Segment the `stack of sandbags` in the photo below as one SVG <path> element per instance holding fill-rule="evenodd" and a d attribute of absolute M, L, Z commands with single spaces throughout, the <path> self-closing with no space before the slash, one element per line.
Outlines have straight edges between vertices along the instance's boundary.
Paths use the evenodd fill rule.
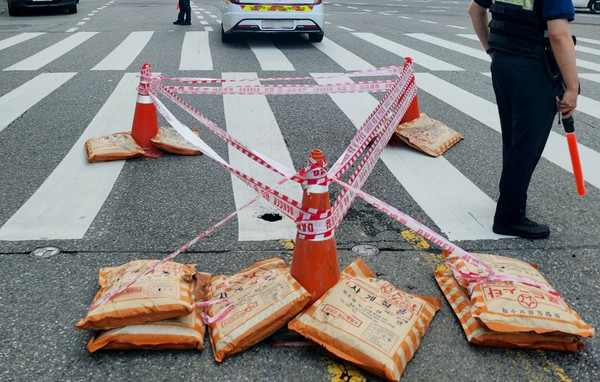
<path fill-rule="evenodd" d="M 207 292 L 206 300 L 225 299 L 229 301 L 207 307 L 207 314 L 212 317 L 216 316 L 231 303 L 234 307 L 222 318 L 209 326 L 210 341 L 216 361 L 221 362 L 224 358 L 238 353 L 259 342 L 281 328 L 293 317 L 301 311 L 310 299 L 310 295 L 291 275 L 283 260 L 275 258 L 256 263 L 250 267 L 230 276 L 224 275 L 215 276 L 211 280 Z"/>
<path fill-rule="evenodd" d="M 377 278 L 359 258 L 343 271 L 340 281 L 311 306 L 289 323 L 288 328 L 323 346 L 339 357 L 355 364 L 382 378 L 393 381 L 399 381 L 407 363 L 411 360 L 441 303 L 440 299 L 411 294 L 397 289 L 388 282 Z"/>
<path fill-rule="evenodd" d="M 395 133 L 400 139 L 410 146 L 427 154 L 435 157 L 440 155 L 463 138 L 461 134 L 447 126 L 440 121 L 432 119 L 424 113 L 420 113 L 420 117 L 397 126 Z"/>
<path fill-rule="evenodd" d="M 205 333 L 205 326 L 200 316 L 201 310 L 196 308 L 195 301 L 204 301 L 206 286 L 210 278 L 210 274 L 195 271 L 195 266 L 170 262 L 158 266 L 154 271 L 132 284 L 120 294 L 89 311 L 83 319 L 76 324 L 77 328 L 97 330 L 88 344 L 88 351 L 94 352 L 102 348 L 109 349 L 127 349 L 144 348 L 167 349 L 195 349 L 202 350 Z M 100 269 L 99 276 L 100 289 L 93 300 L 96 301 L 156 264 L 158 260 L 138 260 L 116 267 L 105 267 Z"/>
<path fill-rule="evenodd" d="M 435 273 L 436 280 L 459 320 L 469 342 L 480 345 L 564 351 L 576 351 L 582 348 L 581 338 L 591 338 L 594 334 L 594 329 L 585 323 L 576 312 L 569 307 L 562 296 L 540 287 L 545 286 L 553 290 L 549 283 L 539 272 L 535 266 L 522 261 L 506 257 L 482 254 L 471 254 L 474 258 L 487 264 L 495 274 L 503 278 L 503 281 L 468 281 L 461 275 L 474 274 L 486 276 L 487 272 L 456 255 L 444 252 L 443 256 L 447 261 L 447 265 L 438 266 Z M 509 281 L 512 279 L 526 280 L 530 282 Z"/>

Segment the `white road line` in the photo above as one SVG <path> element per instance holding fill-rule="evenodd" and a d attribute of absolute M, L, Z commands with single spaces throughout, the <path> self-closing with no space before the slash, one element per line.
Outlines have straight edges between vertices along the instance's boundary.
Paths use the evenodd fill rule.
<path fill-rule="evenodd" d="M 600 55 L 600 50 L 592 48 L 580 46 L 581 45 L 576 45 L 575 47 L 576 51 L 584 53 L 586 53 L 594 55 Z"/>
<path fill-rule="evenodd" d="M 22 33 L 0 41 L 0 51 L 7 48 L 36 37 L 45 34 L 45 32 L 41 32 L 37 33 Z"/>
<path fill-rule="evenodd" d="M 578 77 L 582 78 L 598 83 L 600 83 L 600 73 L 582 73 L 578 75 L 580 76 Z"/>
<path fill-rule="evenodd" d="M 452 50 L 459 53 L 489 62 L 491 62 L 491 58 L 481 49 L 476 49 L 469 47 L 456 43 L 433 36 L 421 33 L 407 33 L 406 35 L 425 42 L 433 44 L 440 47 Z"/>
<path fill-rule="evenodd" d="M 179 70 L 213 70 L 213 63 L 210 50 L 209 39 L 209 35 L 207 31 L 196 31 L 192 32 L 186 32 L 182 45 Z"/>
<path fill-rule="evenodd" d="M 55 60 L 81 44 L 96 34 L 98 32 L 78 32 L 43 50 L 5 69 L 5 71 L 14 70 L 37 70 Z"/>
<path fill-rule="evenodd" d="M 590 39 L 589 38 L 577 37 L 577 41 L 594 44 L 599 45 L 600 45 L 600 40 Z"/>
<path fill-rule="evenodd" d="M 139 31 L 137 32 L 131 32 L 124 41 L 120 44 L 108 55 L 99 63 L 90 70 L 126 70 L 138 56 L 147 44 L 153 35 L 153 31 Z"/>
<path fill-rule="evenodd" d="M 0 132 L 16 119 L 41 100 L 57 89 L 77 73 L 43 73 L 1 97 L 0 100 Z"/>
<path fill-rule="evenodd" d="M 580 59 L 576 59 L 576 65 L 579 67 L 600 72 L 600 63 L 594 62 L 589 61 Z"/>
<path fill-rule="evenodd" d="M 501 131 L 497 108 L 495 104 L 472 94 L 429 73 L 416 73 L 416 81 L 418 89 L 426 92 L 436 97 L 465 114 L 477 120 L 498 132 Z M 571 173 L 573 172 L 565 137 L 555 132 L 551 132 L 546 148 L 543 153 L 544 158 Z M 600 171 L 598 171 L 598 163 L 600 163 L 600 153 L 593 150 L 579 143 L 578 147 L 585 180 L 600 189 Z"/>
<path fill-rule="evenodd" d="M 295 69 L 293 65 L 277 47 L 270 41 L 263 40 L 261 41 L 248 41 L 248 44 L 258 60 L 262 70 L 290 71 L 294 71 Z"/>
<path fill-rule="evenodd" d="M 341 66 L 345 71 L 356 70 L 373 69 L 375 67 L 355 54 L 337 44 L 330 39 L 324 38 L 321 43 L 313 43 L 313 45 L 324 53 Z"/>
<path fill-rule="evenodd" d="M 37 240 L 82 239 L 112 189 L 125 161 L 104 162 L 100 165 L 88 163 L 85 151 L 86 139 L 111 133 L 131 130 L 137 94 L 136 87 L 139 82 L 138 73 L 130 73 L 124 75 L 114 91 L 72 148 L 50 175 L 29 199 L 0 229 L 0 240 Z"/>
<path fill-rule="evenodd" d="M 223 99 L 227 130 L 230 134 L 254 149 L 259 151 L 289 168 L 294 168 L 292 160 L 278 125 L 265 96 L 261 95 L 224 95 Z M 286 239 L 296 238 L 296 227 L 293 221 L 284 216 L 282 220 L 271 222 L 260 219 L 261 215 L 268 213 L 281 215 L 276 208 L 264 200 L 259 200 L 238 214 L 239 241 L 252 241 Z M 280 180 L 280 176 L 251 160 L 229 145 L 229 161 L 233 167 L 272 187 Z M 256 193 L 232 174 L 232 184 L 236 210 L 256 196 Z M 301 187 L 296 183 L 289 181 L 276 189 L 296 200 L 301 202 L 302 194 Z M 229 79 L 240 78 L 257 78 L 256 73 L 223 73 L 223 78 Z M 259 81 L 249 81 L 246 85 L 258 85 Z"/>
<path fill-rule="evenodd" d="M 411 57 L 416 66 L 422 66 L 430 70 L 437 71 L 462 71 L 463 69 L 445 62 L 433 57 L 387 39 L 376 35 L 372 33 L 353 33 L 353 35 L 362 39 L 401 57 Z"/>
<path fill-rule="evenodd" d="M 600 64 L 595 62 L 578 59 L 576 59 L 576 65 L 579 67 L 596 71 L 600 71 Z M 596 49 L 576 46 L 576 50 L 579 51 L 592 54 L 599 55 L 600 51 Z M 474 34 L 456 34 L 458 36 L 476 41 L 479 41 L 477 36 Z"/>
<path fill-rule="evenodd" d="M 440 229 L 451 240 L 480 240 L 506 238 L 492 233 L 492 224 L 495 207 L 494 201 L 476 186 L 449 162 L 442 156 L 432 158 L 407 146 L 397 147 L 387 146 L 382 153 L 381 159 L 390 171 Z M 377 99 L 370 94 L 358 93 L 356 94 L 333 94 L 329 95 L 358 129 L 375 108 L 378 103 Z M 328 79 L 320 79 L 318 83 L 327 83 Z M 433 178 L 440 187 L 432 185 Z M 311 73 L 312 77 L 322 75 L 317 73 Z M 444 192 L 439 192 L 441 186 Z"/>

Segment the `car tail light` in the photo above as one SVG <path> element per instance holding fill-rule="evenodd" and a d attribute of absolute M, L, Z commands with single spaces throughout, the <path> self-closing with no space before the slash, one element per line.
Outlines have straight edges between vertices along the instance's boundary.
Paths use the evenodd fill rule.
<path fill-rule="evenodd" d="M 318 5 L 322 3 L 322 0 L 314 0 L 314 5 Z"/>
<path fill-rule="evenodd" d="M 239 4 L 239 0 L 230 0 L 231 3 L 235 4 Z"/>

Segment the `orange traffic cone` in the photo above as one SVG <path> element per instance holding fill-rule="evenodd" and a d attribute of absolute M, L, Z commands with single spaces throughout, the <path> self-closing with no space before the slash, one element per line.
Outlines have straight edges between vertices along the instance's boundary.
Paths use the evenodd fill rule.
<path fill-rule="evenodd" d="M 407 122 L 409 122 L 420 117 L 420 113 L 419 108 L 417 95 L 416 94 L 413 100 L 406 111 L 400 122 L 400 124 Z M 405 61 L 408 62 L 412 62 L 412 58 L 406 56 Z"/>
<path fill-rule="evenodd" d="M 322 239 L 317 231 L 314 236 L 310 234 L 313 223 L 308 220 L 299 222 L 299 228 L 296 239 L 291 268 L 291 274 L 312 296 L 307 306 L 311 305 L 337 282 L 340 278 L 335 239 L 332 232 L 328 238 Z M 302 207 L 322 210 L 330 210 L 330 199 L 327 185 L 318 185 L 303 185 Z M 311 153 L 310 163 L 317 163 L 322 168 L 325 164 L 325 158 L 322 151 L 314 149 Z M 311 176 L 311 179 L 325 179 L 325 170 L 318 171 L 317 178 Z"/>
<path fill-rule="evenodd" d="M 151 76 L 151 67 L 149 63 L 144 63 L 142 67 L 140 84 L 138 88 L 138 94 L 131 134 L 135 141 L 141 146 L 145 153 L 144 157 L 155 159 L 162 156 L 163 152 L 155 147 L 150 140 L 158 133 L 158 125 L 157 110 L 148 93 L 148 82 L 144 76 Z"/>

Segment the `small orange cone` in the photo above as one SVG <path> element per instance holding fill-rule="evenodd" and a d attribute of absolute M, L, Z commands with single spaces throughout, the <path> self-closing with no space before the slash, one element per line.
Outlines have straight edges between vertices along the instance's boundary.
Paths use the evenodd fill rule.
<path fill-rule="evenodd" d="M 340 277 L 335 239 L 332 233 L 327 239 L 308 238 L 298 230 L 291 267 L 291 274 L 306 290 L 312 294 L 311 299 L 306 306 L 310 306 L 329 289 L 336 284 Z M 302 207 L 323 210 L 330 210 L 330 199 L 327 185 L 304 185 Z M 320 166 L 324 166 L 325 158 L 322 151 L 314 149 L 311 153 L 310 163 L 316 163 Z M 324 180 L 325 171 L 318 175 Z M 311 221 L 299 223 L 310 225 Z M 305 232 L 310 230 L 304 229 Z"/>
<path fill-rule="evenodd" d="M 144 76 L 151 76 L 151 67 L 149 63 L 144 63 L 142 67 L 140 84 L 138 88 L 138 94 L 131 134 L 135 141 L 141 146 L 145 153 L 144 157 L 155 159 L 162 156 L 163 152 L 155 147 L 151 142 L 151 138 L 155 136 L 158 132 L 158 125 L 157 110 L 148 93 L 148 83 Z"/>
<path fill-rule="evenodd" d="M 415 95 L 415 96 L 405 113 L 400 122 L 400 124 L 407 122 L 409 122 L 420 117 L 420 113 L 419 108 L 417 95 Z M 406 56 L 405 61 L 408 62 L 412 62 L 412 58 Z"/>

